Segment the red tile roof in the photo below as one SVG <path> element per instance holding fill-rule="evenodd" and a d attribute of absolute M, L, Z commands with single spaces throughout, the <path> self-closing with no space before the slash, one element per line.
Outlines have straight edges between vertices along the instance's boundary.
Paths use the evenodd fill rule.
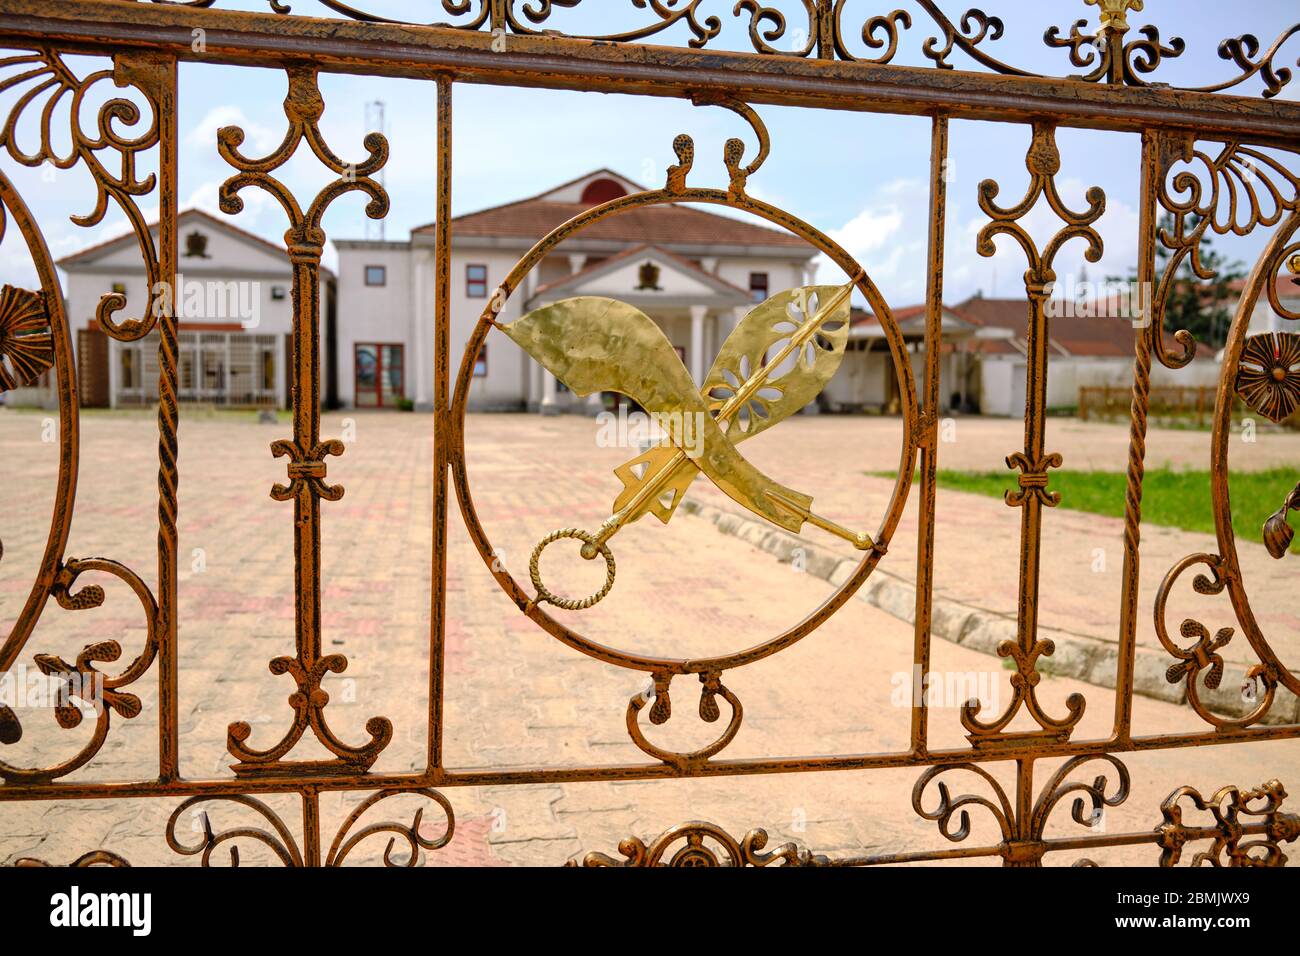
<path fill-rule="evenodd" d="M 801 250 L 811 256 L 815 250 L 802 239 L 786 232 L 675 204 L 633 209 L 613 215 L 589 226 L 581 233 L 582 238 L 653 245 L 730 244 L 782 247 Z M 578 202 L 556 202 L 533 198 L 460 216 L 453 219 L 454 237 L 512 237 L 536 240 L 588 209 L 589 205 Z M 433 231 L 434 223 L 412 230 L 417 234 Z"/>
<path fill-rule="evenodd" d="M 1136 331 L 1132 321 L 1129 317 L 1068 315 L 1059 313 L 1049 320 L 1050 341 L 1057 347 L 1050 349 L 1051 354 L 1103 357 L 1133 357 Z M 1023 342 L 1028 332 L 1029 305 L 1026 299 L 1000 299 L 973 297 L 949 310 L 962 318 L 980 326 L 1010 330 L 1016 340 Z M 1011 354 L 1021 352 L 1011 340 L 992 340 L 980 341 L 979 350 L 986 353 Z M 1166 332 L 1165 341 L 1169 349 L 1181 352 L 1181 347 Z M 1201 355 L 1213 355 L 1213 350 L 1202 344 L 1200 348 Z"/>
<path fill-rule="evenodd" d="M 196 207 L 179 211 L 177 218 L 177 224 L 195 218 L 205 220 L 212 225 L 230 232 L 277 255 L 284 257 L 287 264 L 287 253 L 286 249 L 235 225 L 231 222 L 214 216 Z M 55 264 L 61 267 L 76 263 L 118 244 L 133 243 L 137 242 L 135 232 L 127 232 L 94 244 L 60 259 Z M 148 226 L 151 233 L 156 232 L 159 223 L 155 221 Z M 329 269 L 322 268 L 323 273 L 332 274 Z"/>
<path fill-rule="evenodd" d="M 1284 274 L 1277 277 L 1276 287 L 1279 297 L 1284 298 L 1300 297 L 1300 276 Z M 1246 284 L 1246 279 L 1239 279 L 1229 283 L 1228 289 L 1237 293 L 1244 291 Z"/>

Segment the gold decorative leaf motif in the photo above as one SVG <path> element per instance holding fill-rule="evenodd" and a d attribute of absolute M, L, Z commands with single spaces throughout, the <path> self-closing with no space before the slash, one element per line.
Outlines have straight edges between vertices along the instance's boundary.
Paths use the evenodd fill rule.
<path fill-rule="evenodd" d="M 662 330 L 648 315 L 625 303 L 602 297 L 575 297 L 533 311 L 501 330 L 580 397 L 604 390 L 625 394 L 666 425 L 676 448 L 699 447 L 699 454 L 688 461 L 736 502 L 787 530 L 798 532 L 805 519 L 777 501 L 793 501 L 809 509 L 812 498 L 774 482 L 742 457 L 710 414 L 705 401 Z M 692 442 L 684 432 L 687 421 L 700 430 Z"/>
<path fill-rule="evenodd" d="M 701 390 L 714 417 L 737 392 L 816 310 L 821 303 L 831 301 L 839 289 L 831 285 L 785 290 L 751 310 L 727 338 L 706 377 Z M 779 368 L 745 404 L 740 414 L 721 425 L 733 445 L 764 431 L 814 401 L 837 370 L 843 358 L 849 330 L 850 303 L 847 299 L 830 314 L 810 341 L 790 361 Z M 638 492 L 643 475 L 655 475 L 672 460 L 676 449 L 667 442 L 620 466 L 615 473 L 625 486 L 612 507 L 618 513 Z M 644 509 L 667 524 L 699 471 L 691 462 L 684 462 L 664 484 L 664 492 L 648 501 Z"/>
<path fill-rule="evenodd" d="M 835 286 L 816 286 L 787 290 L 766 300 L 747 315 L 725 341 L 701 388 L 709 402 L 710 411 L 716 413 L 753 372 L 763 367 L 766 358 L 777 352 L 805 320 L 815 313 L 820 303 L 830 301 L 840 289 Z M 846 298 L 801 351 L 782 367 L 777 369 L 747 406 L 748 415 L 741 414 L 726 431 L 733 443 L 757 434 L 797 412 L 815 400 L 835 374 L 842 361 L 849 334 L 850 302 Z"/>

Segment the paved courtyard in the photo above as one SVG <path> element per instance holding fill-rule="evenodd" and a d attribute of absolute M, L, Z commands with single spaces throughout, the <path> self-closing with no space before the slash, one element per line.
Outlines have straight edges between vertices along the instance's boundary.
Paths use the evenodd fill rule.
<path fill-rule="evenodd" d="M 288 726 L 290 678 L 270 675 L 266 663 L 293 648 L 292 506 L 268 498 L 284 469 L 267 448 L 290 430 L 243 415 L 186 416 L 181 433 L 181 771 L 191 779 L 227 778 L 226 726 L 237 719 L 253 724 L 253 746 L 272 745 Z M 348 489 L 341 502 L 324 504 L 324 646 L 349 658 L 347 674 L 329 679 L 331 726 L 347 741 L 362 742 L 367 718 L 391 717 L 396 736 L 374 769 L 396 773 L 423 766 L 426 709 L 431 501 L 431 419 L 420 414 L 328 414 L 321 433 L 346 439 L 347 454 L 330 462 L 330 478 Z M 446 789 L 457 814 L 456 839 L 429 859 L 434 864 L 553 864 L 585 849 L 610 852 L 629 834 L 649 839 L 684 819 L 712 820 L 738 835 L 755 826 L 829 854 L 917 850 L 947 845 L 933 824 L 914 815 L 909 796 L 919 771 L 913 769 L 644 782 Z M 623 727 L 625 702 L 645 685 L 644 675 L 606 666 L 554 641 L 519 614 L 491 579 L 454 510 L 449 539 L 446 760 L 454 769 L 643 762 Z M 609 597 L 592 611 L 556 614 L 597 641 L 637 651 L 696 656 L 747 647 L 790 626 L 827 598 L 830 586 L 691 515 L 681 514 L 667 527 L 647 519 L 614 538 L 619 577 Z M 908 712 L 899 692 L 911 665 L 912 626 L 863 601 L 852 601 L 815 634 L 782 653 L 727 675 L 726 683 L 745 704 L 745 721 L 728 757 L 882 752 L 907 748 Z M 590 419 L 476 415 L 466 424 L 470 477 L 479 512 L 502 563 L 524 582 L 532 544 L 555 527 L 596 528 L 608 515 L 618 484 L 611 471 L 635 452 L 602 444 Z M 150 414 L 88 414 L 83 421 L 82 469 L 69 555 L 114 557 L 154 581 L 156 432 Z M 746 446 L 746 455 L 776 478 L 815 496 L 820 512 L 874 532 L 891 484 L 864 474 L 898 466 L 898 423 L 892 419 L 795 418 Z M 0 862 L 31 855 L 59 862 L 103 846 L 140 863 L 190 863 L 167 850 L 161 831 L 177 799 L 0 805 Z M 1057 509 L 1044 518 L 1043 624 L 1113 641 L 1119 604 L 1121 522 Z M 6 492 L 0 567 L 0 625 L 7 630 L 24 600 L 48 529 L 57 454 L 40 413 L 0 411 L 0 471 Z M 940 491 L 936 594 L 1003 614 L 1015 611 L 1018 515 L 999 501 Z M 1300 781 L 1300 745 L 1279 742 L 1129 755 L 1133 794 L 1105 818 L 1108 830 L 1148 829 L 1159 823 L 1159 801 L 1176 787 Z M 132 656 L 140 646 L 139 606 L 123 586 L 105 580 L 110 597 L 102 609 L 71 613 L 51 604 L 26 651 L 73 656 L 90 639 L 118 639 Z M 140 718 L 118 721 L 102 753 L 77 779 L 146 779 L 156 773 L 156 691 L 151 674 L 135 686 L 146 706 Z M 1242 559 L 1262 625 L 1294 662 L 1300 650 L 1300 620 L 1279 595 L 1286 566 L 1247 541 Z M 1121 470 L 1126 460 L 1126 428 L 1061 419 L 1049 423 L 1048 447 L 1063 452 L 1067 467 Z M 940 451 L 942 467 L 992 469 L 1023 442 L 1019 422 L 964 418 Z M 1048 676 L 1040 692 L 1049 713 L 1060 714 L 1070 693 L 1083 692 L 1089 705 L 1076 737 L 1105 737 L 1111 728 L 1113 695 L 1101 686 Z M 1167 568 L 1182 555 L 1214 548 L 1211 537 L 1149 527 L 1144 536 L 1143 609 Z M 984 699 L 1008 699 L 1008 674 L 996 658 L 936 640 L 934 669 L 974 677 Z M 12 762 L 66 758 L 86 734 L 28 718 L 24 740 L 3 753 Z M 647 733 L 656 742 L 686 750 L 712 738 L 695 717 L 697 690 L 682 680 L 673 685 L 674 720 Z M 1134 734 L 1203 731 L 1187 707 L 1138 697 Z M 1267 434 L 1233 452 L 1235 469 L 1300 462 L 1300 435 Z M 1151 437 L 1151 464 L 1204 465 L 1208 434 L 1162 430 Z M 915 507 L 911 504 L 880 571 L 906 579 L 915 573 Z M 557 588 L 577 593 L 599 585 L 595 566 L 549 553 L 544 569 Z M 931 747 L 964 746 L 957 710 L 964 699 L 944 701 L 932 716 Z M 1211 629 L 1232 625 L 1226 602 L 1205 604 L 1187 585 L 1176 617 L 1199 616 Z M 326 843 L 358 796 L 322 799 Z M 1154 863 L 1156 852 L 1148 846 L 1093 854 L 1100 863 Z M 256 822 L 235 808 L 215 808 L 215 827 Z M 998 841 L 992 821 L 974 814 L 972 841 Z M 691 491 L 702 502 L 729 505 L 701 480 Z M 267 798 L 295 826 L 296 799 Z M 1050 833 L 1078 831 L 1062 806 Z M 1226 649 L 1231 660 L 1247 660 L 1239 639 Z M 1149 611 L 1144 609 L 1142 642 L 1153 642 Z M 1061 852 L 1047 862 L 1068 865 L 1079 855 Z M 1011 792 L 1011 779 L 1000 765 L 992 771 Z"/>

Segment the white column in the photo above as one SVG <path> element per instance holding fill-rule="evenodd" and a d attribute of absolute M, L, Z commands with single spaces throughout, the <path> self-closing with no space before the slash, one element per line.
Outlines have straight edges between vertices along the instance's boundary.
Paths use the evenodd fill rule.
<path fill-rule="evenodd" d="M 528 382 L 527 407 L 536 410 L 540 409 L 543 396 L 543 383 L 542 378 L 543 370 L 539 363 L 527 356 Z"/>
<path fill-rule="evenodd" d="M 557 400 L 558 390 L 558 384 L 554 375 L 543 366 L 538 365 L 541 369 L 542 391 L 542 399 L 540 409 L 542 415 L 556 415 L 560 413 L 560 408 Z M 533 308 L 546 308 L 554 303 L 548 302 L 537 303 Z"/>
<path fill-rule="evenodd" d="M 417 250 L 413 253 L 412 270 L 412 297 L 410 341 L 412 354 L 403 373 L 412 380 L 413 392 L 409 397 L 421 408 L 429 408 L 433 404 L 431 390 L 432 364 L 428 345 L 434 337 L 433 318 L 433 284 L 430 280 L 433 267 L 432 254 L 424 250 Z"/>
<path fill-rule="evenodd" d="M 578 273 L 585 267 L 588 257 L 586 254 L 570 254 L 568 258 L 572 275 Z"/>
<path fill-rule="evenodd" d="M 698 386 L 702 384 L 707 371 L 705 360 L 704 335 L 704 324 L 708 311 L 707 307 L 703 306 L 690 306 L 691 326 L 690 351 L 688 357 L 690 370 Z"/>
<path fill-rule="evenodd" d="M 108 338 L 108 371 L 110 402 L 110 408 L 115 409 L 119 407 L 119 390 L 120 386 L 119 373 L 121 359 L 120 354 L 121 345 L 116 339 Z M 178 372 L 179 370 L 179 355 L 178 357 Z"/>
<path fill-rule="evenodd" d="M 557 415 L 560 411 L 557 401 L 557 382 L 554 375 L 548 370 L 542 369 L 543 389 L 543 399 L 541 405 L 541 414 L 546 415 Z"/>

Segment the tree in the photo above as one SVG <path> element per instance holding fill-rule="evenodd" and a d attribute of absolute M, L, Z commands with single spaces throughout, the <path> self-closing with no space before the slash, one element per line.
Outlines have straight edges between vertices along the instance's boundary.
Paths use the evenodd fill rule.
<path fill-rule="evenodd" d="M 1244 264 L 1238 260 L 1230 260 L 1214 249 L 1208 229 L 1198 244 L 1202 269 L 1214 273 L 1212 278 L 1203 280 L 1196 275 L 1192 267 L 1190 255 L 1184 257 L 1172 280 L 1164 314 L 1164 331 L 1170 334 L 1184 328 L 1192 333 L 1198 342 L 1219 350 L 1225 343 L 1237 294 L 1231 286 L 1245 277 Z M 1174 253 L 1158 240 L 1156 246 L 1155 273 L 1157 287 L 1171 264 Z M 1174 215 L 1167 213 L 1160 219 L 1160 231 L 1172 234 L 1175 227 Z M 1199 224 L 1199 218 L 1190 216 L 1185 226 L 1185 234 L 1191 235 Z M 1136 282 L 1136 272 L 1130 274 L 1128 282 Z"/>

